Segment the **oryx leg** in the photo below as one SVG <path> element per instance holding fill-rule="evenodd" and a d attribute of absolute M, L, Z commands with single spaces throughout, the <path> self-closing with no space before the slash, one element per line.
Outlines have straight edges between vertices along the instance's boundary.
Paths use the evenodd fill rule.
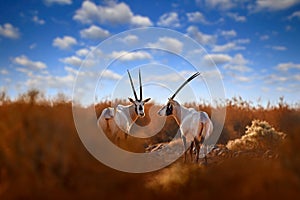
<path fill-rule="evenodd" d="M 189 149 L 190 156 L 191 160 L 192 163 L 193 161 L 193 157 L 194 145 L 194 141 L 192 141 L 190 146 Z"/>
<path fill-rule="evenodd" d="M 205 156 L 204 157 L 205 165 L 207 165 L 207 146 L 204 144 L 203 143 L 204 149 L 204 154 Z"/>
<path fill-rule="evenodd" d="M 212 131 L 212 129 L 213 127 L 211 122 L 210 121 L 205 123 L 204 124 L 204 131 L 203 129 L 204 137 L 202 134 L 201 145 L 204 147 L 202 147 L 204 151 L 203 150 L 204 156 L 204 161 L 206 166 L 207 164 L 207 145 L 205 144 L 204 143 L 205 136 L 210 136 Z"/>
<path fill-rule="evenodd" d="M 114 119 L 109 120 L 110 124 L 109 122 L 110 130 L 110 135 L 113 143 L 117 143 L 115 144 L 119 145 L 119 139 L 120 141 L 119 134 L 120 130 L 117 124 Z"/>
<path fill-rule="evenodd" d="M 181 136 L 182 138 L 184 149 L 184 162 L 186 162 L 186 150 L 187 152 L 186 143 L 186 137 L 183 135 Z"/>
<path fill-rule="evenodd" d="M 203 134 L 203 130 L 204 128 L 202 123 L 201 122 L 200 130 L 197 136 L 197 137 L 194 138 L 194 141 L 196 149 L 196 163 L 198 163 L 200 151 L 200 147 L 204 140 Z"/>
<path fill-rule="evenodd" d="M 196 150 L 196 158 L 195 162 L 198 163 L 200 148 L 200 142 L 195 138 L 194 137 L 194 142 Z"/>
<path fill-rule="evenodd" d="M 201 137 L 200 144 L 201 144 L 201 148 L 203 148 L 204 158 L 204 164 L 207 165 L 207 147 L 204 143 L 204 137 Z"/>

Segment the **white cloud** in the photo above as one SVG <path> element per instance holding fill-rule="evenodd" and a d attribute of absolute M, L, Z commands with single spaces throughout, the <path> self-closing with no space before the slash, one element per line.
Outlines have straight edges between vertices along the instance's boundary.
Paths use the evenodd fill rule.
<path fill-rule="evenodd" d="M 160 17 L 158 23 L 157 21 L 157 25 L 167 27 L 180 27 L 179 19 L 178 18 L 178 14 L 175 12 L 169 12 L 171 13 L 166 13 L 161 16 Z"/>
<path fill-rule="evenodd" d="M 217 8 L 222 10 L 226 10 L 231 9 L 231 8 L 236 7 L 236 1 L 230 0 L 205 0 L 206 5 L 207 5 L 212 8 Z"/>
<path fill-rule="evenodd" d="M 57 4 L 62 5 L 68 5 L 72 4 L 72 0 L 44 0 L 44 3 L 47 5 Z"/>
<path fill-rule="evenodd" d="M 34 43 L 30 45 L 29 48 L 30 49 L 35 49 L 37 45 L 38 44 Z"/>
<path fill-rule="evenodd" d="M 66 71 L 71 74 L 78 75 L 76 74 L 80 71 L 71 67 L 66 66 L 65 68 L 64 66 L 65 71 Z"/>
<path fill-rule="evenodd" d="M 189 36 L 193 38 L 201 44 L 204 45 L 211 45 L 215 44 L 216 40 L 216 37 L 212 35 L 205 34 L 199 31 L 197 27 L 195 26 L 190 26 L 187 28 L 187 32 Z"/>
<path fill-rule="evenodd" d="M 43 19 L 39 19 L 39 18 L 36 14 L 34 17 L 33 15 L 32 21 L 37 24 L 41 25 L 45 24 L 45 21 Z"/>
<path fill-rule="evenodd" d="M 175 53 L 181 53 L 183 48 L 183 43 L 175 38 L 169 37 L 160 37 L 157 42 L 153 43 L 149 43 L 148 46 L 152 48 L 158 48 L 165 49 L 171 51 Z"/>
<path fill-rule="evenodd" d="M 292 30 L 292 26 L 288 25 L 286 25 L 285 30 L 288 31 Z"/>
<path fill-rule="evenodd" d="M 31 77 L 33 74 L 33 72 L 27 68 L 18 68 L 20 67 L 16 68 L 16 71 L 26 74 L 26 75 Z"/>
<path fill-rule="evenodd" d="M 135 26 L 142 27 L 152 26 L 153 25 L 151 21 L 148 17 L 141 16 L 139 15 L 134 15 L 136 16 L 132 16 L 131 20 L 131 24 Z"/>
<path fill-rule="evenodd" d="M 246 20 L 247 20 L 245 16 L 241 16 L 236 13 L 231 13 L 230 11 L 227 15 L 228 17 L 236 21 L 237 22 L 246 22 Z"/>
<path fill-rule="evenodd" d="M 161 83 L 168 82 L 166 83 L 175 82 L 181 81 L 184 79 L 181 77 L 187 77 L 187 78 L 195 71 L 191 71 L 183 70 L 185 71 L 181 71 L 174 73 L 168 73 L 156 74 L 148 76 L 147 77 L 144 81 L 147 82 L 149 81 L 154 82 L 152 81 Z M 203 74 L 203 72 L 200 73 Z"/>
<path fill-rule="evenodd" d="M 68 57 L 61 59 L 60 60 L 60 61 L 66 64 L 69 64 L 75 66 L 81 66 L 82 60 L 76 56 L 70 56 L 72 57 Z"/>
<path fill-rule="evenodd" d="M 128 61 L 139 60 L 150 59 L 153 57 L 150 54 L 144 51 L 136 51 L 132 52 L 122 51 L 116 52 L 118 51 L 113 51 L 111 55 L 112 58 L 117 58 L 123 61 Z"/>
<path fill-rule="evenodd" d="M 188 20 L 189 22 L 196 23 L 209 24 L 209 22 L 207 21 L 202 13 L 198 11 L 189 13 L 186 14 L 188 18 Z"/>
<path fill-rule="evenodd" d="M 147 17 L 142 16 L 138 15 L 134 15 L 128 5 L 122 2 L 121 3 L 117 3 L 113 1 L 108 2 L 106 6 L 97 5 L 93 2 L 89 1 L 84 1 L 80 9 L 78 9 L 73 17 L 73 19 L 82 23 L 86 24 L 90 24 L 94 22 L 97 22 L 101 24 L 119 25 L 122 24 L 131 24 L 135 26 L 151 26 L 152 24 L 151 20 Z"/>
<path fill-rule="evenodd" d="M 223 30 L 223 32 L 222 30 L 220 34 L 225 37 L 236 37 L 237 35 L 236 31 L 232 30 L 228 30 L 228 31 Z"/>
<path fill-rule="evenodd" d="M 291 19 L 296 18 L 300 19 L 300 11 L 296 11 L 294 12 L 289 16 L 288 17 L 289 20 L 293 20 Z"/>
<path fill-rule="evenodd" d="M 81 56 L 82 57 L 87 56 L 90 51 L 88 49 L 84 48 L 82 49 L 80 49 L 76 51 L 76 55 Z"/>
<path fill-rule="evenodd" d="M 242 83 L 248 83 L 254 80 L 256 78 L 252 76 L 247 76 L 238 74 L 232 71 L 229 72 L 225 74 L 227 74 L 227 75 L 223 77 L 230 76 L 230 81 L 233 81 L 231 80 L 236 81 Z"/>
<path fill-rule="evenodd" d="M 20 33 L 18 28 L 16 27 L 15 27 L 9 23 L 5 23 L 4 25 L 0 25 L 0 37 L 2 34 L 2 36 L 12 39 L 18 39 L 20 37 Z"/>
<path fill-rule="evenodd" d="M 282 63 L 278 64 L 275 68 L 280 71 L 289 71 L 291 69 L 296 69 L 300 70 L 300 64 L 296 64 L 292 62 L 287 62 L 289 63 Z"/>
<path fill-rule="evenodd" d="M 127 4 L 123 3 L 115 4 L 117 3 L 110 2 L 112 3 L 106 6 L 97 6 L 94 2 L 88 1 L 84 1 L 80 9 L 76 11 L 76 13 L 74 17 L 73 18 L 83 23 L 91 23 L 95 21 L 102 23 L 122 24 L 130 22 L 130 20 L 133 14 Z"/>
<path fill-rule="evenodd" d="M 284 51 L 288 49 L 284 46 L 271 46 L 271 49 L 279 51 Z"/>
<path fill-rule="evenodd" d="M 28 88 L 36 88 L 42 91 L 53 89 L 55 89 L 59 91 L 67 91 L 71 92 L 72 90 L 73 84 L 75 80 L 75 75 L 71 74 L 68 74 L 64 76 L 43 75 L 32 75 L 25 83 L 25 84 L 27 87 Z"/>
<path fill-rule="evenodd" d="M 74 82 L 76 79 L 76 75 L 77 77 L 78 70 L 75 69 L 71 67 L 66 66 L 64 69 L 66 71 L 66 75 L 54 75 L 48 74 L 40 75 L 42 74 L 37 75 L 25 69 L 26 70 L 20 69 L 16 69 L 19 71 L 25 73 L 30 76 L 29 77 L 25 83 L 26 88 L 35 88 L 40 90 L 41 91 L 45 91 L 54 90 L 63 92 L 67 94 L 71 94 L 73 87 Z M 104 78 L 117 80 L 121 77 L 117 74 L 113 72 L 108 70 L 109 71 L 104 73 Z M 88 77 L 94 77 L 100 75 L 97 73 L 88 72 L 86 75 Z M 83 72 L 81 73 L 85 73 L 87 72 Z M 24 83 L 21 84 L 24 85 Z"/>
<path fill-rule="evenodd" d="M 77 44 L 77 40 L 74 38 L 70 36 L 64 36 L 63 38 L 57 37 L 54 39 L 52 45 L 59 48 L 59 49 L 66 50 L 71 48 L 72 46 Z"/>
<path fill-rule="evenodd" d="M 249 62 L 248 60 L 244 58 L 242 54 L 237 54 L 233 57 L 227 54 L 208 54 L 204 56 L 204 61 L 207 61 L 205 62 L 210 63 L 210 59 L 212 59 L 216 65 L 220 65 L 227 64 L 224 66 L 224 70 L 225 69 L 233 71 L 242 72 L 242 73 L 252 71 L 251 68 L 250 68 L 246 66 Z"/>
<path fill-rule="evenodd" d="M 249 62 L 248 60 L 244 58 L 242 54 L 236 54 L 231 60 L 229 64 L 223 67 L 225 68 L 223 69 L 227 69 L 236 71 L 240 72 L 244 73 L 242 72 L 247 72 L 252 71 L 252 69 L 246 66 Z"/>
<path fill-rule="evenodd" d="M 291 90 L 289 88 L 280 86 L 275 88 L 277 89 L 276 90 L 280 92 L 291 92 Z"/>
<path fill-rule="evenodd" d="M 250 82 L 251 80 L 251 78 L 246 76 L 235 75 L 234 77 L 237 81 L 242 82 Z"/>
<path fill-rule="evenodd" d="M 268 40 L 270 38 L 269 35 L 262 35 L 261 37 L 260 35 L 260 40 L 265 41 L 263 40 Z"/>
<path fill-rule="evenodd" d="M 4 69 L 1 69 L 0 72 L 0 74 L 5 75 L 9 74 L 8 70 Z"/>
<path fill-rule="evenodd" d="M 300 74 L 297 74 L 292 77 L 297 81 L 300 81 Z"/>
<path fill-rule="evenodd" d="M 270 88 L 266 87 L 261 87 L 261 90 L 264 92 L 269 92 L 270 90 Z"/>
<path fill-rule="evenodd" d="M 284 10 L 289 8 L 299 3 L 300 3 L 300 1 L 298 0 L 257 0 L 256 2 L 255 9 L 256 11 L 267 10 L 271 11 Z"/>
<path fill-rule="evenodd" d="M 119 80 L 123 77 L 122 76 L 110 70 L 104 70 L 103 72 L 102 70 L 102 74 L 101 72 L 103 78 L 114 80 Z"/>
<path fill-rule="evenodd" d="M 240 44 L 246 44 L 250 43 L 250 39 L 246 38 L 244 39 L 238 39 L 234 41 L 235 43 Z"/>
<path fill-rule="evenodd" d="M 245 49 L 245 47 L 237 46 L 238 45 L 234 42 L 231 42 L 227 43 L 223 45 L 215 45 L 212 50 L 212 52 L 226 52 L 234 50 L 241 50 Z"/>
<path fill-rule="evenodd" d="M 101 16 L 99 16 L 98 9 L 98 7 L 92 2 L 88 1 L 84 1 L 82 4 L 80 9 L 76 10 L 76 14 L 73 17 L 73 19 L 81 22 L 82 23 L 88 24 L 94 22 L 92 21 L 97 21 L 101 20 Z M 101 7 L 100 7 L 101 9 L 103 8 Z"/>
<path fill-rule="evenodd" d="M 75 53 L 77 56 L 83 58 L 83 57 L 87 57 L 85 61 L 84 59 L 85 65 L 89 66 L 93 66 L 95 64 L 93 59 L 98 58 L 104 56 L 103 52 L 96 46 L 87 46 L 86 48 L 82 48 L 77 50 Z"/>
<path fill-rule="evenodd" d="M 270 84 L 272 84 L 281 82 L 285 82 L 289 79 L 288 78 L 284 76 L 280 76 L 276 74 L 269 74 L 271 75 L 267 75 L 264 79 L 265 79 L 265 83 Z"/>
<path fill-rule="evenodd" d="M 29 59 L 24 55 L 23 55 L 13 58 L 13 62 L 19 65 L 23 66 L 28 67 L 34 70 L 38 70 L 47 68 L 47 65 L 45 63 L 38 61 L 33 61 Z"/>
<path fill-rule="evenodd" d="M 127 35 L 123 38 L 120 38 L 120 41 L 126 44 L 134 44 L 138 42 L 139 38 L 135 35 Z"/>
<path fill-rule="evenodd" d="M 224 66 L 224 69 L 227 69 L 235 71 L 242 72 L 242 73 L 244 72 L 248 72 L 252 71 L 251 68 L 247 67 L 243 65 L 229 65 L 231 64 Z"/>
<path fill-rule="evenodd" d="M 233 64 L 240 65 L 244 65 L 248 63 L 248 60 L 245 59 L 242 54 L 236 54 L 233 58 L 231 62 Z"/>
<path fill-rule="evenodd" d="M 232 57 L 226 54 L 207 54 L 204 56 L 204 60 L 207 62 L 210 62 L 211 58 L 213 60 L 216 65 L 218 65 L 230 62 L 232 59 Z"/>
<path fill-rule="evenodd" d="M 245 47 L 240 45 L 241 44 L 246 44 L 250 42 L 250 39 L 237 39 L 239 40 L 235 40 L 222 45 L 214 45 L 212 49 L 212 52 L 226 52 L 234 50 L 243 50 L 247 49 Z"/>
<path fill-rule="evenodd" d="M 80 33 L 80 35 L 83 39 L 84 38 L 95 40 L 102 39 L 109 37 L 110 34 L 109 31 L 103 29 L 97 26 L 93 25 L 92 24 L 89 28 L 81 30 Z"/>

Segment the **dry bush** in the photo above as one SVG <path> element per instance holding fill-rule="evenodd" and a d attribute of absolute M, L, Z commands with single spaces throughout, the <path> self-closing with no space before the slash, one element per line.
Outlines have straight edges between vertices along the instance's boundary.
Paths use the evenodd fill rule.
<path fill-rule="evenodd" d="M 234 139 L 239 138 L 245 134 L 246 128 L 247 126 L 251 125 L 252 120 L 255 119 L 266 121 L 273 127 L 277 130 L 281 132 L 287 133 L 289 135 L 294 135 L 300 133 L 300 112 L 299 107 L 291 107 L 281 98 L 278 105 L 270 105 L 266 108 L 259 106 L 252 106 L 252 103 L 245 101 L 240 97 L 238 98 L 233 98 L 232 100 L 228 100 L 226 104 L 226 117 L 224 127 L 221 135 L 219 139 L 218 143 L 225 144 L 230 140 Z"/>
<path fill-rule="evenodd" d="M 286 136 L 286 134 L 277 131 L 272 127 L 270 126 L 268 122 L 264 121 L 257 120 L 253 120 L 251 126 L 247 126 L 246 129 L 247 129 L 245 133 L 241 138 L 229 141 L 226 147 L 231 150 L 236 150 L 234 151 L 243 150 L 262 150 L 273 149 L 281 143 L 282 141 Z"/>

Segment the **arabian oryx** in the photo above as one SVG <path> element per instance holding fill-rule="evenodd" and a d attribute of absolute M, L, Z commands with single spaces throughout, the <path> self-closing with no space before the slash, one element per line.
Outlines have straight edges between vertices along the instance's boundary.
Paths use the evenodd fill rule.
<path fill-rule="evenodd" d="M 193 138 L 191 143 L 190 150 L 191 160 L 192 158 L 193 148 L 195 144 L 196 152 L 196 162 L 198 162 L 199 155 L 200 149 L 200 145 L 205 145 L 204 144 L 204 139 L 208 138 L 212 133 L 213 129 L 213 125 L 207 113 L 200 111 L 199 112 L 192 108 L 186 108 L 178 103 L 174 99 L 178 92 L 188 83 L 201 73 L 197 72 L 185 81 L 177 90 L 172 97 L 168 99 L 167 105 L 163 106 L 158 112 L 158 115 L 163 116 L 173 116 L 180 128 L 182 141 L 183 141 L 184 149 L 185 153 L 184 154 L 184 160 L 186 163 L 186 155 L 187 147 L 186 142 L 188 134 Z M 204 148 L 205 159 L 205 163 L 207 163 L 206 148 L 203 146 Z"/>
<path fill-rule="evenodd" d="M 146 98 L 148 99 L 143 100 L 142 93 L 142 89 L 141 74 L 139 69 L 139 71 L 140 96 L 138 99 L 133 82 L 129 71 L 127 70 L 131 85 L 135 99 L 134 101 L 131 97 L 128 98 L 131 103 L 131 104 L 126 106 L 122 105 L 119 104 L 116 108 L 109 107 L 104 109 L 101 114 L 97 122 L 98 126 L 104 131 L 105 130 L 110 130 L 110 132 L 112 136 L 114 141 L 117 135 L 119 129 L 121 129 L 124 133 L 125 131 L 125 139 L 127 138 L 127 134 L 130 133 L 131 126 L 134 124 L 138 117 L 142 118 L 145 116 L 144 105 L 144 104 L 148 102 L 151 98 Z"/>

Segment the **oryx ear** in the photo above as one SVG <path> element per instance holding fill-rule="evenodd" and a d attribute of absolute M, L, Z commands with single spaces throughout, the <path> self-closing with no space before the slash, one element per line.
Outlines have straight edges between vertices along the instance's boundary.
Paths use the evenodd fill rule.
<path fill-rule="evenodd" d="M 131 103 L 132 103 L 136 102 L 131 98 L 130 97 L 128 98 Z"/>
<path fill-rule="evenodd" d="M 142 101 L 145 103 L 146 103 L 152 99 L 150 98 L 148 98 Z"/>

